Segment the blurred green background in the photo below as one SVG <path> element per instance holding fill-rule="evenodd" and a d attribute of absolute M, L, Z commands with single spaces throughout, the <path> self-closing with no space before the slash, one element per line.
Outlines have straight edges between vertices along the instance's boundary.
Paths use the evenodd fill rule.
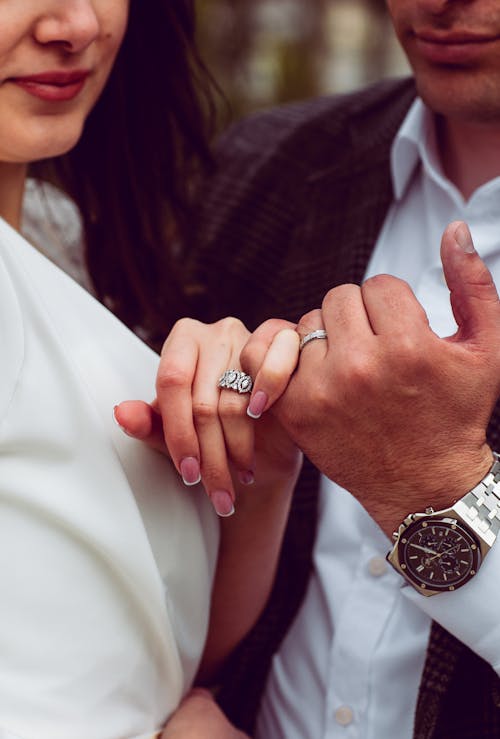
<path fill-rule="evenodd" d="M 386 76 L 395 76 L 407 73 L 408 67 L 393 33 L 384 0 L 197 0 L 199 39 L 203 56 L 230 103 L 234 118 L 255 109 L 302 98 L 355 89 Z"/>

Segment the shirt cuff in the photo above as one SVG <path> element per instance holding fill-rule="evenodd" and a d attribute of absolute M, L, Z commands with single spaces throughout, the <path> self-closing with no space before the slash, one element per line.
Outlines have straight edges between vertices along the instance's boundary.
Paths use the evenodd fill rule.
<path fill-rule="evenodd" d="M 452 592 L 445 592 L 429 597 L 423 596 L 410 585 L 405 583 L 403 594 L 425 613 L 492 666 L 496 673 L 500 675 L 500 542 L 497 541 L 489 552 L 478 572 L 466 585 Z"/>

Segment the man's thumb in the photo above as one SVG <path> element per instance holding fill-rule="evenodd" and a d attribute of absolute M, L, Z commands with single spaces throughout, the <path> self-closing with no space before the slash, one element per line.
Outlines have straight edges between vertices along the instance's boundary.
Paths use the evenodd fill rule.
<path fill-rule="evenodd" d="M 500 304 L 497 291 L 490 272 L 474 248 L 473 241 L 468 227 L 464 222 L 457 221 L 448 225 L 443 234 L 441 245 L 441 257 L 445 278 L 450 291 L 450 301 L 458 329 L 455 339 L 463 341 L 476 340 L 490 335 L 493 330 L 500 334 Z"/>

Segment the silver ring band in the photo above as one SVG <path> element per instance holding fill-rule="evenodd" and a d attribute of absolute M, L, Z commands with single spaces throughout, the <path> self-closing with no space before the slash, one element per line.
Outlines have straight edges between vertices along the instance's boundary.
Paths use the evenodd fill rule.
<path fill-rule="evenodd" d="M 326 339 L 328 338 L 326 330 L 322 329 L 318 329 L 309 333 L 301 338 L 299 346 L 299 350 L 302 350 L 305 345 L 310 342 L 317 339 Z"/>
<path fill-rule="evenodd" d="M 220 378 L 217 386 L 224 389 L 230 389 L 238 392 L 241 394 L 251 392 L 253 385 L 253 380 L 248 374 L 236 369 L 227 369 Z"/>

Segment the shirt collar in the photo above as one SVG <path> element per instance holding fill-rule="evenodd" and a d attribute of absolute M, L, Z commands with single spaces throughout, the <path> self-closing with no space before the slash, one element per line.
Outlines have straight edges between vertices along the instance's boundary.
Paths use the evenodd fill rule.
<path fill-rule="evenodd" d="M 423 166 L 432 178 L 443 181 L 444 177 L 437 148 L 434 120 L 432 112 L 425 105 L 421 99 L 417 98 L 410 108 L 393 142 L 391 150 L 391 170 L 395 199 L 400 200 L 403 196 L 419 164 Z"/>

